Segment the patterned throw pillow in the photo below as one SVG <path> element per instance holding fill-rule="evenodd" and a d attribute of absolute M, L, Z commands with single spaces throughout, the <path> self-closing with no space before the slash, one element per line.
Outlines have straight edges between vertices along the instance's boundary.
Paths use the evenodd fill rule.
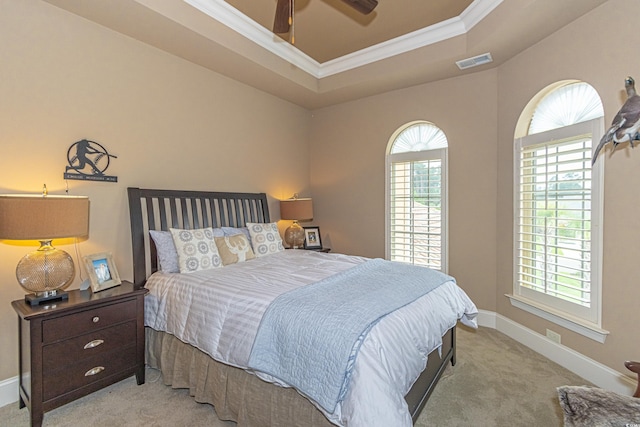
<path fill-rule="evenodd" d="M 254 259 L 255 255 L 248 240 L 244 234 L 237 234 L 235 235 L 215 238 L 215 242 L 222 260 L 223 265 L 233 264 L 239 262 L 243 262 L 247 260 Z"/>
<path fill-rule="evenodd" d="M 214 239 L 214 232 L 212 228 L 190 230 L 170 229 L 178 256 L 179 269 L 180 273 L 186 273 L 215 268 L 222 267 L 222 262 L 216 245 Z"/>
<path fill-rule="evenodd" d="M 276 223 L 246 223 L 251 237 L 251 242 L 256 258 L 270 254 L 279 252 L 284 250 L 284 248 Z"/>

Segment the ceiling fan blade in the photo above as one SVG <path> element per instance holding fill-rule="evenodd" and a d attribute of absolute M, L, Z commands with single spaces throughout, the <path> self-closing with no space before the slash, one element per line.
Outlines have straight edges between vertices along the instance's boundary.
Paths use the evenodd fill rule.
<path fill-rule="evenodd" d="M 291 4 L 291 0 L 278 0 L 277 2 L 275 18 L 274 21 L 273 32 L 278 34 L 285 33 L 289 32 L 290 25 L 289 22 L 289 18 L 291 15 L 291 9 L 290 11 Z"/>
<path fill-rule="evenodd" d="M 342 0 L 346 3 L 361 13 L 366 15 L 373 11 L 378 4 L 378 0 Z"/>

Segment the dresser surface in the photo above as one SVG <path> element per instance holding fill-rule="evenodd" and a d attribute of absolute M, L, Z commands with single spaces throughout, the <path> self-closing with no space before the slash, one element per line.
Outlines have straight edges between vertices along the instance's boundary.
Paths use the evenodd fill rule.
<path fill-rule="evenodd" d="M 120 285 L 94 294 L 90 289 L 69 291 L 69 299 L 31 307 L 22 300 L 13 301 L 12 306 L 18 315 L 19 339 L 19 377 L 20 407 L 28 406 L 31 416 L 31 426 L 41 426 L 44 413 L 135 374 L 138 385 L 145 382 L 144 357 L 144 296 L 148 291 L 143 288 L 137 288 L 129 282 L 124 282 Z"/>

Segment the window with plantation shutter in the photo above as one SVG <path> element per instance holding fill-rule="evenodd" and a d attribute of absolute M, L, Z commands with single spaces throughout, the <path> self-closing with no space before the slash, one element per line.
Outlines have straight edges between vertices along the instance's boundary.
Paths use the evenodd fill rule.
<path fill-rule="evenodd" d="M 592 151 L 603 133 L 602 106 L 594 89 L 586 83 L 573 83 L 559 88 L 542 99 L 535 110 L 529 129 L 529 134 L 515 140 L 515 227 L 514 231 L 515 265 L 514 295 L 519 302 L 530 302 L 536 307 L 562 318 L 596 328 L 600 327 L 601 255 L 602 174 L 600 165 L 591 166 Z"/>
<path fill-rule="evenodd" d="M 387 157 L 387 259 L 423 266 L 446 272 L 447 268 L 447 217 L 446 213 L 447 201 L 446 163 L 447 159 L 447 141 L 443 132 L 433 124 L 426 122 L 414 122 L 400 129 L 391 140 Z"/>

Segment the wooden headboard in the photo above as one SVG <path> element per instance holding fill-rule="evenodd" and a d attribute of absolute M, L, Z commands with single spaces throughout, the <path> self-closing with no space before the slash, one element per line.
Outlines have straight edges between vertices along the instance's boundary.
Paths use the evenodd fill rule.
<path fill-rule="evenodd" d="M 157 254 L 155 246 L 149 236 L 149 230 L 169 230 L 169 228 L 192 229 L 211 227 L 244 227 L 247 222 L 265 223 L 270 221 L 266 193 L 238 193 L 144 189 L 129 187 L 128 192 L 133 258 L 134 284 L 141 287 L 150 275 L 157 270 Z"/>

